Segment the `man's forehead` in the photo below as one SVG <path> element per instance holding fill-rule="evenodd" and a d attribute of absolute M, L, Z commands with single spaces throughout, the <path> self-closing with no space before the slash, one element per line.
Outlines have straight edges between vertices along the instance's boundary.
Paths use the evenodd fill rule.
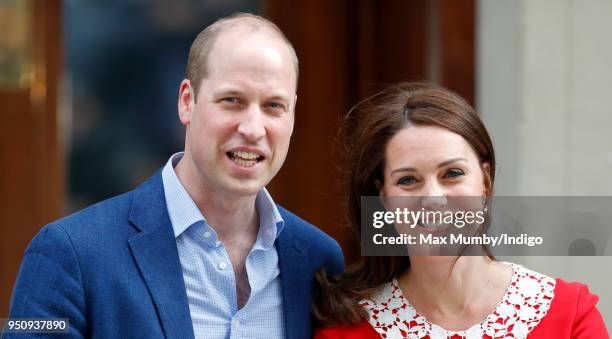
<path fill-rule="evenodd" d="M 263 26 L 257 26 L 242 22 L 235 25 L 231 25 L 223 26 L 220 30 L 212 49 L 213 52 L 219 45 L 231 44 L 233 43 L 238 44 L 242 41 L 255 38 L 263 38 L 271 45 L 275 45 L 280 44 L 287 45 L 282 36 L 278 33 L 267 27 Z"/>
<path fill-rule="evenodd" d="M 208 64 L 207 78 L 214 78 L 218 80 L 225 80 L 232 73 L 240 72 L 245 77 L 252 76 L 253 78 L 266 79 L 275 82 L 283 78 L 282 82 L 290 78 L 294 85 L 297 76 L 291 55 L 287 51 L 286 47 L 282 41 L 270 41 L 269 36 L 253 35 L 250 36 L 238 35 L 226 35 L 221 39 L 217 43 L 209 55 Z"/>
<path fill-rule="evenodd" d="M 253 41 L 258 42 L 249 46 L 251 51 L 262 51 L 264 50 L 273 51 L 280 56 L 293 67 L 295 67 L 295 62 L 291 52 L 291 48 L 287 43 L 285 39 L 276 32 L 268 28 L 262 27 L 255 28 L 244 25 L 228 28 L 218 35 L 209 55 L 209 59 L 214 57 L 223 58 L 229 53 L 238 49 Z"/>

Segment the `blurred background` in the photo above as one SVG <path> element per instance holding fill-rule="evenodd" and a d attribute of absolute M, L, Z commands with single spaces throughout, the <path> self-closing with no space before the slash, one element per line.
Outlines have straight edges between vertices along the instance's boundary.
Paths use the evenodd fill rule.
<path fill-rule="evenodd" d="M 247 0 L 0 0 L 0 317 L 6 317 L 12 288 L 24 250 L 31 239 L 44 224 L 108 197 L 133 189 L 162 166 L 173 152 L 182 150 L 184 130 L 177 119 L 177 96 L 191 42 L 203 28 L 220 17 L 239 11 L 261 14 L 278 24 L 295 46 L 301 63 L 295 131 L 287 161 L 269 188 L 276 201 L 323 229 L 341 243 L 350 263 L 359 257 L 358 238 L 344 226 L 340 170 L 341 150 L 335 141 L 340 118 L 356 103 L 385 86 L 401 80 L 430 80 L 456 91 L 477 107 L 492 135 L 499 163 L 496 184 L 497 195 L 568 195 L 611 196 L 612 142 L 612 106 L 607 102 L 612 93 L 612 0 L 515 0 L 414 0 L 410 1 L 340 0 L 331 1 Z M 584 282 L 601 298 L 599 306 L 610 329 L 612 322 L 612 257 L 521 257 L 509 259 L 555 277 Z"/>

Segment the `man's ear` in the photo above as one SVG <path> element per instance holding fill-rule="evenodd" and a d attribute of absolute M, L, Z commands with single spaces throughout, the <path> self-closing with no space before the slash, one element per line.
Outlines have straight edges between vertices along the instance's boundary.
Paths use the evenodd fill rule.
<path fill-rule="evenodd" d="M 289 112 L 290 112 L 292 116 L 291 115 L 292 122 L 290 128 L 290 139 L 293 135 L 293 132 L 296 118 L 295 109 L 297 101 L 297 94 L 295 94 L 293 104 L 289 103 L 287 104 L 291 106 L 291 108 L 287 108 Z"/>
<path fill-rule="evenodd" d="M 181 83 L 179 88 L 178 109 L 179 118 L 182 124 L 186 126 L 191 122 L 193 112 L 194 108 L 195 100 L 196 93 L 191 85 L 190 80 L 184 79 Z"/>

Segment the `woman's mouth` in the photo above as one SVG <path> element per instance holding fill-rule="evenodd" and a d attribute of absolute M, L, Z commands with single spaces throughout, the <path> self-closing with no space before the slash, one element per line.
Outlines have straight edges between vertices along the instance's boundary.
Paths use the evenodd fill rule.
<path fill-rule="evenodd" d="M 423 220 L 424 221 L 419 221 L 417 224 L 422 230 L 428 233 L 438 233 L 446 231 L 452 225 L 447 223 L 441 222 L 427 222 Z"/>

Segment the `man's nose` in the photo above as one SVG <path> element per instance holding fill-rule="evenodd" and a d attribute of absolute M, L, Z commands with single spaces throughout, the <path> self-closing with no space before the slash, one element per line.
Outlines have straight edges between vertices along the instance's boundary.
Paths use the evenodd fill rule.
<path fill-rule="evenodd" d="M 263 120 L 262 112 L 259 106 L 252 105 L 245 113 L 241 118 L 241 120 L 238 126 L 238 132 L 249 141 L 255 141 L 263 137 L 266 133 L 264 125 Z"/>

